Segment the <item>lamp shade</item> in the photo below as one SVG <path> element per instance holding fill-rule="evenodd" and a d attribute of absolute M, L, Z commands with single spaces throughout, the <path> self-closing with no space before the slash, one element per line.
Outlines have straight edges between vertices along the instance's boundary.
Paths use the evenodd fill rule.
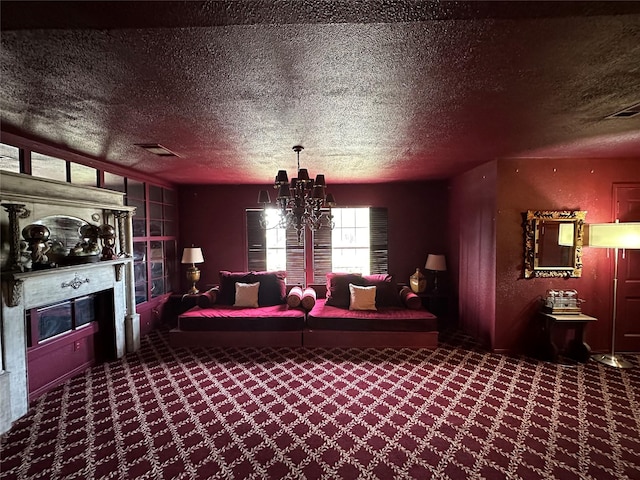
<path fill-rule="evenodd" d="M 181 262 L 182 264 L 199 263 L 203 263 L 204 260 L 201 248 L 197 247 L 193 247 L 191 248 L 184 248 Z"/>
<path fill-rule="evenodd" d="M 634 249 L 640 249 L 640 222 L 626 222 L 624 223 L 614 223 L 588 224 L 586 230 L 586 238 L 585 245 L 590 247 L 603 248 Z"/>
<path fill-rule="evenodd" d="M 446 271 L 446 263 L 444 255 L 434 254 L 429 254 L 425 265 L 425 269 L 435 271 Z"/>
<path fill-rule="evenodd" d="M 259 193 L 258 199 L 258 203 L 262 204 L 271 203 L 269 192 L 266 190 L 260 190 Z"/>

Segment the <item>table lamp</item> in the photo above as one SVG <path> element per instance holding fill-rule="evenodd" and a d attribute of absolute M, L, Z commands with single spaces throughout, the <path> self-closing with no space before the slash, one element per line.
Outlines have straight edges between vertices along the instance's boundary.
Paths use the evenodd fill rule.
<path fill-rule="evenodd" d="M 186 276 L 188 280 L 192 285 L 190 289 L 187 293 L 190 294 L 197 294 L 199 291 L 196 286 L 196 282 L 200 280 L 200 270 L 194 265 L 197 263 L 203 263 L 204 260 L 201 248 L 197 247 L 193 247 L 189 248 L 184 248 L 181 264 L 191 264 L 191 266 L 187 268 Z"/>
<path fill-rule="evenodd" d="M 433 290 L 434 292 L 438 290 L 438 272 L 446 271 L 446 263 L 444 255 L 434 254 L 428 254 L 427 260 L 425 265 L 425 269 L 429 270 L 434 272 L 434 286 Z"/>

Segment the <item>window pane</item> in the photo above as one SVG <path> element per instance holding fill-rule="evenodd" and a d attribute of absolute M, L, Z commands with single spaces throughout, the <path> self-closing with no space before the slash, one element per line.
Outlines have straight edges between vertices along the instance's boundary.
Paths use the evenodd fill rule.
<path fill-rule="evenodd" d="M 265 230 L 266 240 L 266 260 L 267 270 L 286 270 L 287 261 L 286 242 L 286 229 L 280 228 L 270 228 Z M 266 212 L 268 225 L 277 225 L 279 217 L 279 212 L 274 209 L 267 209 Z"/>
<path fill-rule="evenodd" d="M 165 292 L 164 278 L 157 278 L 159 279 L 154 279 L 152 283 L 151 294 L 152 298 L 164 294 Z"/>
<path fill-rule="evenodd" d="M 121 192 L 125 193 L 125 178 L 119 175 L 114 174 L 109 172 L 104 172 L 104 188 L 112 190 Z"/>
<path fill-rule="evenodd" d="M 38 152 L 32 152 L 31 158 L 32 164 L 32 175 L 38 177 L 67 182 L 67 162 L 61 159 L 37 153 Z"/>
<path fill-rule="evenodd" d="M 97 171 L 95 168 L 89 167 L 81 164 L 70 162 L 71 183 L 78 185 L 97 187 Z"/>
<path fill-rule="evenodd" d="M 133 198 L 145 200 L 145 194 L 144 183 L 129 179 L 127 179 L 127 197 L 131 199 Z"/>
<path fill-rule="evenodd" d="M 162 205 L 157 203 L 150 202 L 149 205 L 149 215 L 151 219 L 162 219 L 163 211 Z"/>
<path fill-rule="evenodd" d="M 162 260 L 164 257 L 163 242 L 155 241 L 154 241 L 150 243 L 151 252 L 150 255 L 152 260 Z"/>
<path fill-rule="evenodd" d="M 65 303 L 38 309 L 39 333 L 39 339 L 40 341 L 57 335 L 72 329 L 71 302 L 65 302 Z"/>
<path fill-rule="evenodd" d="M 3 170 L 18 173 L 20 173 L 19 148 L 8 145 L 0 143 L 0 169 Z"/>
<path fill-rule="evenodd" d="M 370 241 L 369 208 L 337 208 L 331 210 L 334 217 L 335 227 L 332 233 L 332 270 L 359 273 L 367 276 L 370 272 Z"/>
<path fill-rule="evenodd" d="M 146 283 L 142 284 L 136 284 L 135 287 L 135 292 L 136 304 L 138 304 L 143 303 L 147 301 L 147 287 Z"/>
<path fill-rule="evenodd" d="M 94 296 L 90 296 L 79 299 L 76 299 L 74 307 L 75 311 L 75 326 L 78 327 L 89 323 L 95 321 L 95 307 Z"/>
<path fill-rule="evenodd" d="M 174 190 L 164 189 L 163 190 L 163 199 L 164 203 L 172 205 L 176 205 L 176 194 Z"/>
<path fill-rule="evenodd" d="M 164 272 L 164 264 L 161 262 L 152 262 L 151 265 L 151 275 L 152 279 L 156 279 L 163 276 Z"/>
<path fill-rule="evenodd" d="M 149 188 L 149 200 L 156 202 L 162 202 L 163 199 L 162 188 L 154 185 L 150 185 Z"/>
<path fill-rule="evenodd" d="M 133 253 L 135 263 L 136 262 L 145 261 L 146 259 L 146 242 L 134 242 Z"/>

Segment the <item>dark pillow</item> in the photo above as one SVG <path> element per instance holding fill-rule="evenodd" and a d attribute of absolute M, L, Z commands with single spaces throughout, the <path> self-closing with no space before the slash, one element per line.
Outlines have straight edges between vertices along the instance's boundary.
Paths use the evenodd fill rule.
<path fill-rule="evenodd" d="M 349 283 L 360 286 L 366 286 L 366 281 L 360 274 L 344 273 L 338 273 L 332 272 L 326 274 L 327 282 L 327 291 L 325 304 L 328 305 L 348 309 L 350 304 L 350 298 Z"/>
<path fill-rule="evenodd" d="M 398 307 L 402 305 L 397 284 L 392 275 L 384 274 L 363 275 L 367 286 L 376 286 L 376 307 Z"/>
<path fill-rule="evenodd" d="M 409 309 L 418 310 L 422 308 L 422 303 L 421 298 L 412 291 L 409 287 L 406 286 L 401 289 L 400 294 L 401 299 L 405 306 Z"/>
<path fill-rule="evenodd" d="M 217 287 L 209 290 L 199 295 L 197 299 L 197 305 L 201 308 L 208 308 L 215 304 L 217 299 L 218 289 Z"/>
<path fill-rule="evenodd" d="M 272 306 L 285 303 L 287 295 L 286 290 L 286 282 L 285 284 L 286 275 L 285 271 L 264 271 L 260 272 L 252 272 L 252 282 L 260 282 L 260 286 L 258 296 L 258 302 L 260 306 Z"/>
<path fill-rule="evenodd" d="M 254 283 L 253 277 L 251 272 L 240 272 L 220 271 L 219 275 L 220 281 L 218 300 L 218 303 L 225 305 L 233 305 L 235 302 L 235 285 L 237 282 L 246 283 Z"/>

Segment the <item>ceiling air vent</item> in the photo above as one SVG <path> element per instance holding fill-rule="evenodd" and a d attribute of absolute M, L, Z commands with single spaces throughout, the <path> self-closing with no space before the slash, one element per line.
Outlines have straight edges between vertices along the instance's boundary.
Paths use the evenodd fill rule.
<path fill-rule="evenodd" d="M 134 144 L 137 146 L 141 147 L 149 152 L 158 156 L 173 157 L 179 157 L 179 155 L 171 151 L 159 144 Z"/>
<path fill-rule="evenodd" d="M 640 114 L 640 103 L 638 103 L 617 112 L 604 118 L 628 118 L 633 117 Z"/>

